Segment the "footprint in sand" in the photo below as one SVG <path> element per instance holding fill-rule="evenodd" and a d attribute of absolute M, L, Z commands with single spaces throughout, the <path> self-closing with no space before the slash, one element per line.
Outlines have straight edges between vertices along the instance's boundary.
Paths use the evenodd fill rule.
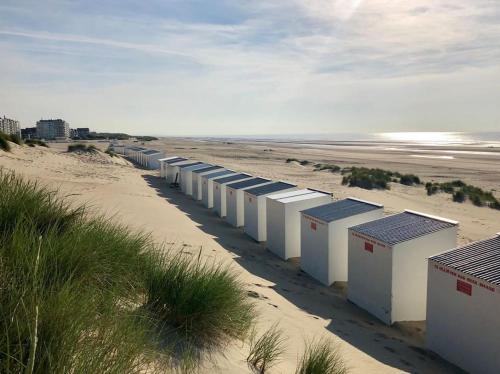
<path fill-rule="evenodd" d="M 384 350 L 385 349 L 390 352 L 394 354 L 396 354 L 396 350 L 390 347 L 386 346 L 384 346 Z"/>

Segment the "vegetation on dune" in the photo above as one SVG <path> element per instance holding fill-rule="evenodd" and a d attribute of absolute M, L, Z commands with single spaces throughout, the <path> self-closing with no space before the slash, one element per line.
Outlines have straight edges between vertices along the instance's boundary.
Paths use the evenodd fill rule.
<path fill-rule="evenodd" d="M 290 163 L 294 162 L 298 163 L 303 166 L 309 165 L 311 162 L 307 160 L 299 160 L 295 158 L 288 158 L 287 160 L 286 158 L 286 163 Z"/>
<path fill-rule="evenodd" d="M 299 361 L 299 364 L 295 374 L 346 374 L 348 371 L 344 362 L 338 351 L 337 347 L 328 339 L 321 339 L 316 341 L 312 341 L 306 344 L 306 348 L 305 352 Z"/>
<path fill-rule="evenodd" d="M 342 170 L 343 177 L 342 184 L 352 187 L 358 187 L 366 189 L 390 189 L 390 182 L 398 183 L 409 186 L 418 185 L 422 183 L 418 176 L 411 174 L 401 174 L 399 173 L 377 168 L 354 167 L 350 168 L 346 168 Z"/>
<path fill-rule="evenodd" d="M 154 365 L 173 365 L 171 347 L 177 345 L 176 338 L 164 333 L 180 329 L 210 344 L 236 337 L 241 338 L 250 327 L 254 317 L 253 309 L 236 277 L 224 267 L 187 262 L 180 257 L 169 258 L 161 256 L 147 235 L 133 232 L 102 217 L 91 217 L 83 207 L 73 207 L 54 193 L 33 182 L 26 181 L 12 173 L 0 170 L 0 297 L 0 373 L 139 373 Z M 194 348 L 194 341 L 186 340 L 185 344 L 188 351 Z M 184 356 L 174 364 L 184 367 Z"/>
<path fill-rule="evenodd" d="M 322 171 L 326 170 L 332 172 L 332 173 L 341 171 L 341 169 L 338 165 L 330 164 L 319 163 L 314 165 L 315 167 L 314 171 Z"/>
<path fill-rule="evenodd" d="M 235 274 L 223 265 L 202 263 L 200 259 L 193 260 L 182 254 L 172 256 L 158 255 L 154 257 L 147 275 L 146 306 L 157 318 L 180 334 L 182 338 L 198 346 L 213 347 L 221 346 L 231 338 L 244 338 L 254 322 L 256 316 L 253 305 L 249 300 L 248 296 Z"/>
<path fill-rule="evenodd" d="M 107 154 L 111 157 L 118 157 L 118 154 L 115 152 L 110 148 L 109 148 L 104 152 Z"/>
<path fill-rule="evenodd" d="M 149 141 L 160 140 L 157 137 L 149 136 L 136 136 L 136 139 L 139 141 Z"/>
<path fill-rule="evenodd" d="M 361 167 L 353 167 L 349 169 L 343 169 L 341 173 L 345 175 L 342 180 L 342 184 L 351 187 L 359 187 L 365 189 L 390 189 L 389 184 L 396 175 L 395 173 L 380 169 L 372 169 Z"/>
<path fill-rule="evenodd" d="M 48 148 L 49 147 L 47 143 L 43 141 L 36 139 L 26 139 L 24 143 L 31 147 L 35 147 L 36 145 L 46 147 Z"/>
<path fill-rule="evenodd" d="M 247 360 L 249 367 L 256 372 L 262 374 L 264 373 L 281 360 L 282 356 L 285 352 L 285 342 L 286 338 L 284 337 L 283 332 L 276 324 L 266 331 L 258 338 L 254 329 L 250 337 L 250 351 Z"/>
<path fill-rule="evenodd" d="M 9 143 L 10 139 L 8 135 L 1 132 L 0 133 L 0 149 L 6 152 L 10 152 L 11 151 L 11 147 Z"/>
<path fill-rule="evenodd" d="M 453 201 L 461 203 L 470 200 L 475 206 L 487 206 L 493 209 L 500 210 L 500 201 L 494 196 L 492 192 L 485 191 L 478 187 L 467 184 L 460 180 L 453 180 L 455 181 L 441 183 L 433 182 L 426 183 L 425 187 L 428 195 L 430 196 L 437 193 L 442 192 L 453 195 L 452 196 Z"/>
<path fill-rule="evenodd" d="M 67 151 L 70 152 L 93 153 L 95 153 L 98 149 L 93 145 L 88 145 L 81 143 L 74 143 L 76 144 L 72 144 L 68 145 Z"/>

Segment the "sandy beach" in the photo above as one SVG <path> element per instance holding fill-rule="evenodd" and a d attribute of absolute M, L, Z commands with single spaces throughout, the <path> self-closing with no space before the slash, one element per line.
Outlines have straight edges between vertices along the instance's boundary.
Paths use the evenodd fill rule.
<path fill-rule="evenodd" d="M 230 263 L 238 273 L 256 304 L 261 317 L 258 327 L 260 331 L 278 322 L 288 338 L 286 356 L 271 372 L 276 373 L 294 372 L 298 357 L 303 352 L 305 340 L 327 335 L 337 341 L 351 373 L 453 373 L 459 370 L 426 351 L 424 340 L 425 324 L 420 322 L 387 327 L 370 315 L 346 301 L 343 285 L 328 287 L 322 286 L 300 270 L 296 261 L 284 262 L 267 251 L 264 244 L 255 243 L 240 230 L 235 229 L 193 200 L 166 186 L 155 171 L 144 170 L 121 158 L 112 158 L 103 154 L 95 156 L 69 154 L 65 152 L 67 144 L 52 144 L 50 149 L 13 146 L 12 154 L 0 151 L 0 166 L 57 189 L 76 203 L 87 203 L 94 209 L 136 228 L 151 232 L 156 240 L 176 249 L 195 256 L 200 252 L 205 259 Z M 185 156 L 266 177 L 294 182 L 301 187 L 311 187 L 331 191 L 336 199 L 352 196 L 384 204 L 386 214 L 411 209 L 460 221 L 459 244 L 491 236 L 499 230 L 500 212 L 489 208 L 476 207 L 469 203 L 452 203 L 450 195 L 442 194 L 428 197 L 424 188 L 392 184 L 390 191 L 371 191 L 342 186 L 340 174 L 313 171 L 313 167 L 284 162 L 287 158 L 332 163 L 341 166 L 359 166 L 378 167 L 403 173 L 410 172 L 420 176 L 424 181 L 461 179 L 484 189 L 494 189 L 500 186 L 500 154 L 497 149 L 472 149 L 388 150 L 386 145 L 351 145 L 325 144 L 320 146 L 291 143 L 248 141 L 240 142 L 170 138 L 146 144 L 151 148 L 160 148 L 170 155 Z M 245 361 L 248 351 L 246 344 L 235 342 L 225 352 L 204 365 L 202 373 L 250 373 Z M 93 143 L 103 150 L 108 143 Z"/>

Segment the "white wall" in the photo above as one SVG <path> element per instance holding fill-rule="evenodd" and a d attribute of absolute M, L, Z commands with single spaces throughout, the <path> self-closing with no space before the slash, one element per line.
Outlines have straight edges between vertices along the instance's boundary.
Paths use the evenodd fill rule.
<path fill-rule="evenodd" d="M 259 205 L 261 206 L 260 210 L 265 207 L 261 204 L 263 200 L 265 203 L 265 196 L 256 197 L 250 194 L 245 192 L 244 197 L 244 231 L 251 237 L 255 240 L 259 242 L 259 224 L 264 224 L 259 216 Z M 265 217 L 265 214 L 262 215 Z"/>
<path fill-rule="evenodd" d="M 328 286 L 331 285 L 329 273 L 329 225 L 326 223 L 316 218 L 301 214 L 301 252 L 300 267 L 311 276 L 320 282 Z"/>
<path fill-rule="evenodd" d="M 238 227 L 238 195 L 244 192 L 240 190 L 235 190 L 229 187 L 226 187 L 226 219 L 228 223 L 235 227 Z"/>
<path fill-rule="evenodd" d="M 383 209 L 377 209 L 364 213 L 355 215 L 327 223 L 312 217 L 308 218 L 302 213 L 301 226 L 301 267 L 309 274 L 324 284 L 329 286 L 333 283 L 339 281 L 344 282 L 348 280 L 348 228 L 383 217 Z M 316 231 L 311 230 L 310 223 L 312 219 L 316 224 Z M 318 255 L 321 258 L 315 259 Z M 328 224 L 328 228 L 323 227 Z"/>
<path fill-rule="evenodd" d="M 392 249 L 386 244 L 355 232 L 349 229 L 348 240 L 348 299 L 354 303 L 367 311 L 387 324 L 391 324 L 391 289 L 392 267 Z M 365 250 L 365 243 L 373 244 L 373 252 Z"/>
<path fill-rule="evenodd" d="M 285 245 L 285 206 L 277 200 L 271 198 L 267 198 L 266 207 L 266 219 L 267 241 L 267 247 L 271 252 L 286 260 Z"/>
<path fill-rule="evenodd" d="M 219 184 L 214 182 L 213 198 L 214 200 L 214 209 L 217 214 L 221 217 L 225 217 L 226 215 L 226 184 Z"/>
<path fill-rule="evenodd" d="M 427 258 L 433 255 L 456 247 L 457 243 L 457 231 L 458 225 L 447 229 L 442 230 L 405 242 L 393 246 L 392 295 L 393 302 L 392 307 L 392 322 L 401 321 L 417 321 L 426 319 L 427 279 Z"/>
<path fill-rule="evenodd" d="M 329 203 L 333 200 L 330 195 L 324 195 L 316 197 L 302 200 L 291 203 L 285 203 L 285 217 L 286 221 L 285 226 L 286 233 L 285 234 L 285 259 L 297 257 L 301 257 L 300 241 L 301 225 L 300 223 L 301 217 L 300 211 L 325 204 Z M 311 197 L 312 194 L 306 195 Z"/>
<path fill-rule="evenodd" d="M 445 359 L 471 373 L 496 374 L 500 372 L 500 287 L 485 282 L 429 260 L 428 269 L 427 338 L 427 347 Z M 470 296 L 462 292 L 457 291 L 457 279 L 471 284 L 472 289 Z M 493 291 L 481 286 L 481 285 L 491 287 Z"/>

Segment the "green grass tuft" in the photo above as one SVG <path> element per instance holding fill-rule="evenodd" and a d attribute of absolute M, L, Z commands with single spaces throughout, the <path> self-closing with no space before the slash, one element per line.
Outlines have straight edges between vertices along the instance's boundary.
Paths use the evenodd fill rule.
<path fill-rule="evenodd" d="M 250 337 L 250 351 L 247 358 L 247 362 L 250 368 L 258 373 L 264 373 L 281 360 L 282 355 L 285 353 L 285 338 L 282 330 L 278 328 L 278 325 L 274 325 L 259 337 L 256 336 L 256 331 L 254 330 Z"/>
<path fill-rule="evenodd" d="M 301 359 L 300 359 L 296 374 L 346 374 L 348 371 L 342 359 L 336 346 L 332 342 L 327 339 L 322 339 L 307 343 L 305 352 Z"/>
<path fill-rule="evenodd" d="M 314 165 L 315 167 L 314 171 L 322 171 L 326 170 L 332 172 L 332 173 L 341 171 L 341 169 L 338 165 L 330 164 L 319 163 Z"/>
<path fill-rule="evenodd" d="M 455 180 L 451 182 L 436 183 L 438 182 L 431 183 L 431 182 L 426 183 L 425 187 L 429 196 L 441 192 L 447 193 L 452 195 L 452 200 L 455 202 L 462 203 L 469 199 L 472 204 L 480 207 L 487 206 L 493 209 L 497 209 L 500 205 L 500 201 L 495 197 L 491 191 L 485 191 L 478 187 L 471 185 L 469 185 L 460 180 Z"/>
<path fill-rule="evenodd" d="M 26 139 L 25 142 L 28 146 L 33 147 L 37 145 L 40 146 L 48 148 L 49 147 L 47 143 L 43 141 L 36 139 Z"/>
<path fill-rule="evenodd" d="M 0 133 L 0 149 L 6 152 L 10 152 L 11 151 L 11 147 L 9 143 L 10 139 L 10 138 L 8 135 L 1 132 Z"/>
<path fill-rule="evenodd" d="M 199 346 L 207 347 L 216 347 L 222 345 L 231 338 L 243 338 L 254 323 L 255 315 L 254 306 L 249 300 L 246 292 L 235 274 L 227 266 L 203 263 L 199 260 L 192 260 L 181 253 L 171 257 L 160 255 L 153 259 L 147 275 L 147 285 L 146 304 L 148 309 L 159 319 L 182 335 L 188 341 Z"/>
<path fill-rule="evenodd" d="M 0 353 L 0 372 L 61 373 L 92 373 L 96 372 L 119 373 L 137 373 L 149 366 L 154 357 L 156 322 L 145 317 L 138 308 L 144 293 L 143 272 L 152 249 L 148 237 L 131 233 L 127 228 L 114 224 L 105 218 L 89 218 L 83 208 L 74 208 L 50 191 L 0 169 L 0 284 Z"/>
<path fill-rule="evenodd" d="M 97 148 L 93 145 L 88 145 L 81 143 L 76 143 L 74 144 L 70 144 L 68 147 L 67 151 L 70 152 L 93 153 L 97 151 Z"/>

